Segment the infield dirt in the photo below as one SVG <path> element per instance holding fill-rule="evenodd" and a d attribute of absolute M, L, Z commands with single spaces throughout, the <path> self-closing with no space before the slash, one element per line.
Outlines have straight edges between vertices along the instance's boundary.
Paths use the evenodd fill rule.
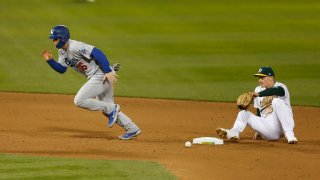
<path fill-rule="evenodd" d="M 123 141 L 116 138 L 123 133 L 123 129 L 116 126 L 112 128 L 107 128 L 107 120 L 100 112 L 93 112 L 76 107 L 73 103 L 73 95 L 32 94 L 0 92 L 0 153 L 29 154 L 33 155 L 101 159 L 110 159 L 149 160 L 157 162 L 166 167 L 169 171 L 180 179 L 293 179 L 318 179 L 320 175 L 320 138 L 319 134 L 320 122 L 320 107 L 293 107 L 296 126 L 295 132 L 299 141 L 297 145 L 289 145 L 284 138 L 278 141 L 252 140 L 253 131 L 249 127 L 241 134 L 239 143 L 235 144 L 226 142 L 222 145 L 194 145 L 190 148 L 185 148 L 184 143 L 192 138 L 206 136 L 217 137 L 215 130 L 218 127 L 230 128 L 233 124 L 237 111 L 234 103 L 224 103 L 193 101 L 170 100 L 116 97 L 116 102 L 121 105 L 121 110 L 131 117 L 141 128 L 142 134 L 135 139 L 128 141 Z"/>

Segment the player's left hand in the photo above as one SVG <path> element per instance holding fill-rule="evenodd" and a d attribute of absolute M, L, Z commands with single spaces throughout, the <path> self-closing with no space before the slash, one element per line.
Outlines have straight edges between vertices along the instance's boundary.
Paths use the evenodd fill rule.
<path fill-rule="evenodd" d="M 110 83 L 111 83 L 112 86 L 114 86 L 114 85 L 117 81 L 118 74 L 117 76 L 113 70 L 112 72 L 106 73 L 104 77 L 104 82 L 107 81 Z"/>
<path fill-rule="evenodd" d="M 44 49 L 41 53 L 42 56 L 44 60 L 48 61 L 48 60 L 52 59 L 53 56 L 51 51 L 46 49 Z"/>

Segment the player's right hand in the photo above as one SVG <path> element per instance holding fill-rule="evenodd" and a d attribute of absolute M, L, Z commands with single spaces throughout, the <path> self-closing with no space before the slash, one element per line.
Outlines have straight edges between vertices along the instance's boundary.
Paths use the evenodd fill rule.
<path fill-rule="evenodd" d="M 105 74 L 104 78 L 104 82 L 107 81 L 113 86 L 114 86 L 114 85 L 117 81 L 118 74 L 117 76 L 114 71 L 112 71 L 110 72 Z"/>
<path fill-rule="evenodd" d="M 52 59 L 53 55 L 52 57 L 52 52 L 46 49 L 44 49 L 41 53 L 42 56 L 44 60 L 48 61 L 48 60 Z"/>

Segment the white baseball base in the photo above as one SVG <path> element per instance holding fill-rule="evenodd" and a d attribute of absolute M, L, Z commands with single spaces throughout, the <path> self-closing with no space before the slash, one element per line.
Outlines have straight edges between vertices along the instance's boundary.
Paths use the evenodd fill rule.
<path fill-rule="evenodd" d="M 222 139 L 217 138 L 213 137 L 201 137 L 197 138 L 194 138 L 193 140 L 193 144 L 212 144 L 217 145 L 224 144 Z"/>

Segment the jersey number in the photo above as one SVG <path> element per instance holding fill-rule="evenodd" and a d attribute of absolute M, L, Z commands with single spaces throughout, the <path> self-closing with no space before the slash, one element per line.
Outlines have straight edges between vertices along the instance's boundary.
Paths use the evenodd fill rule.
<path fill-rule="evenodd" d="M 87 70 L 87 66 L 81 62 L 80 61 L 77 65 L 77 69 L 78 68 L 82 71 L 83 71 Z"/>

